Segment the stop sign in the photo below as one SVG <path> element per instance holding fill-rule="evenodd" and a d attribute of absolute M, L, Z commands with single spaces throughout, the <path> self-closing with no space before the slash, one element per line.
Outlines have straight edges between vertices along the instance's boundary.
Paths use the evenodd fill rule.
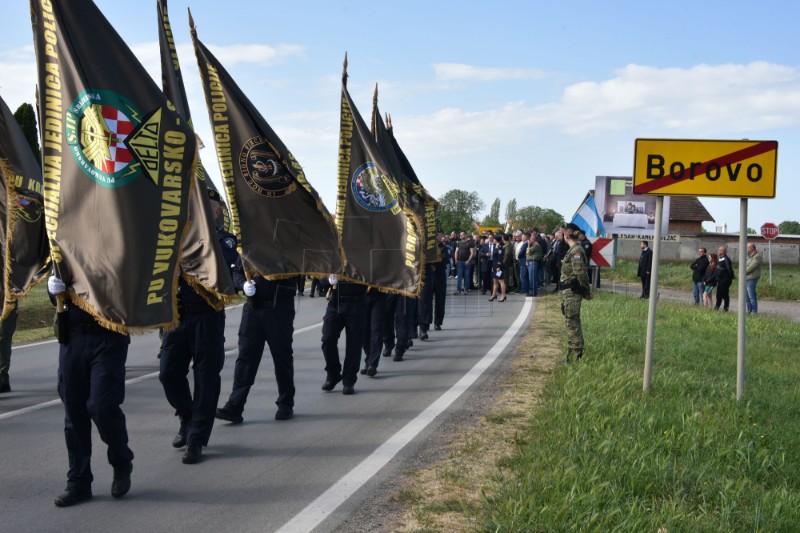
<path fill-rule="evenodd" d="M 779 236 L 779 227 L 772 223 L 766 223 L 761 226 L 760 230 L 761 234 L 764 238 L 769 240 L 773 240 Z"/>

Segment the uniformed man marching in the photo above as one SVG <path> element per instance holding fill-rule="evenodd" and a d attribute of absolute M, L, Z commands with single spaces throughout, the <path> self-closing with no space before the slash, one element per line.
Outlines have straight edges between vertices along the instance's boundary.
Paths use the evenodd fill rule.
<path fill-rule="evenodd" d="M 96 427 L 101 438 L 108 448 L 107 456 L 114 472 L 111 490 L 112 497 L 119 498 L 128 493 L 131 483 L 133 453 L 129 447 L 125 416 L 121 408 L 125 395 L 125 367 L 129 343 L 129 336 L 103 328 L 90 314 L 67 302 L 66 309 L 59 317 L 59 345 L 58 392 L 65 409 L 64 428 L 69 464 L 65 491 L 54 500 L 57 507 L 68 507 L 92 498 L 93 476 L 90 463 L 92 451 L 92 421 Z M 48 291 L 54 298 L 67 290 L 64 282 L 55 275 L 48 279 Z"/>
<path fill-rule="evenodd" d="M 175 410 L 180 422 L 178 431 L 172 442 L 173 448 L 187 447 L 181 461 L 186 465 L 201 462 L 203 449 L 208 444 L 213 426 L 221 385 L 220 373 L 224 364 L 224 338 L 225 316 L 224 308 L 217 310 L 181 276 L 178 287 L 178 311 L 180 319 L 176 329 L 163 334 L 161 347 L 159 380 L 162 384 L 168 402 Z M 217 234 L 225 261 L 230 269 L 237 256 L 235 236 L 218 226 Z M 221 218 L 221 200 L 218 191 L 208 190 L 211 212 L 214 221 Z M 187 376 L 191 364 L 193 371 L 194 387 L 190 388 Z"/>
<path fill-rule="evenodd" d="M 333 390 L 341 380 L 343 386 L 342 391 L 347 396 L 355 393 L 354 386 L 358 378 L 360 355 L 363 343 L 366 318 L 366 286 L 354 283 L 338 281 L 336 276 L 331 276 L 330 282 L 332 286 L 323 322 L 322 335 L 322 350 L 325 361 L 326 379 L 321 388 L 328 392 Z M 346 333 L 346 350 L 343 364 L 339 357 L 338 341 L 343 329 Z"/>
<path fill-rule="evenodd" d="M 296 278 L 277 280 L 267 280 L 262 276 L 256 276 L 253 280 L 247 281 L 241 258 L 238 258 L 233 273 L 234 286 L 245 293 L 248 298 L 243 308 L 238 344 L 239 353 L 235 365 L 232 391 L 226 404 L 216 410 L 216 418 L 237 424 L 243 421 L 242 412 L 259 367 L 267 343 L 273 360 L 278 390 L 276 420 L 292 419 L 295 394 L 293 356 L 293 326 L 295 314 L 294 300 L 297 284 Z"/>
<path fill-rule="evenodd" d="M 567 253 L 562 262 L 561 281 L 563 298 L 562 309 L 565 319 L 568 349 L 566 359 L 568 363 L 574 355 L 577 361 L 583 356 L 584 348 L 584 340 L 580 316 L 582 299 L 592 300 L 592 296 L 587 271 L 587 263 L 584 250 L 581 244 L 580 230 L 577 225 L 571 223 L 566 225 L 565 239 L 569 246 Z"/>

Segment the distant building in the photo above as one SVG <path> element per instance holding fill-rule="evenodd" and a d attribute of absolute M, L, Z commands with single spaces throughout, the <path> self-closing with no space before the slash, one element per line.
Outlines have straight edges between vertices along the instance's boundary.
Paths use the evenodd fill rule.
<path fill-rule="evenodd" d="M 702 232 L 702 224 L 707 221 L 712 222 L 716 221 L 710 214 L 697 197 L 685 196 L 672 196 L 669 217 L 669 234 L 698 234 Z"/>

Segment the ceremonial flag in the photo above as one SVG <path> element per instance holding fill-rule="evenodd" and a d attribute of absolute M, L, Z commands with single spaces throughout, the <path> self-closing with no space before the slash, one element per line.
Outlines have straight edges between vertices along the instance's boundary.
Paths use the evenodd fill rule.
<path fill-rule="evenodd" d="M 388 291 L 414 296 L 419 295 L 422 248 L 418 226 L 413 213 L 403 202 L 403 185 L 376 142 L 354 104 L 347 89 L 347 58 L 345 57 L 342 85 L 338 166 L 337 222 L 345 254 L 345 275 Z"/>
<path fill-rule="evenodd" d="M 0 263 L 2 267 L 2 284 L 0 291 L 3 306 L 0 319 L 4 319 L 14 308 L 13 302 L 26 295 L 30 288 L 46 275 L 49 262 L 49 251 L 43 219 L 42 182 L 41 169 L 22 130 L 4 101 L 0 97 L 0 181 L 2 185 L 0 192 Z"/>
<path fill-rule="evenodd" d="M 302 274 L 321 276 L 342 273 L 342 251 L 334 222 L 315 190 L 308 182 L 300 165 L 281 140 L 215 57 L 198 39 L 193 22 L 190 17 L 191 30 L 215 140 L 219 163 L 230 207 L 233 232 L 237 237 L 243 262 L 247 271 L 272 279 L 286 278 Z"/>
<path fill-rule="evenodd" d="M 583 203 L 573 217 L 572 222 L 584 231 L 588 237 L 605 237 L 606 233 L 602 220 L 596 208 L 594 201 L 593 193 L 589 193 Z"/>
<path fill-rule="evenodd" d="M 174 327 L 177 323 L 177 279 L 182 235 L 188 219 L 188 200 L 193 181 L 196 144 L 194 133 L 91 0 L 50 1 L 31 0 L 31 13 L 38 67 L 38 82 L 41 89 L 40 122 L 43 159 L 45 225 L 56 272 L 68 287 L 66 297 L 93 316 L 105 328 L 129 334 L 150 327 Z"/>
<path fill-rule="evenodd" d="M 213 307 L 218 310 L 223 309 L 225 302 L 235 291 L 230 274 L 230 267 L 224 257 L 217 234 L 216 226 L 223 221 L 216 221 L 209 200 L 208 190 L 216 190 L 198 157 L 195 169 L 195 185 L 192 189 L 189 199 L 189 222 L 182 239 L 181 276 Z M 168 15 L 167 0 L 158 0 L 159 38 L 161 57 L 163 90 L 165 94 L 181 116 L 193 127 L 177 52 Z"/>
<path fill-rule="evenodd" d="M 439 203 L 425 188 L 421 183 L 395 137 L 391 121 L 391 117 L 387 115 L 386 125 L 386 129 L 389 135 L 394 153 L 400 165 L 401 171 L 413 184 L 414 193 L 420 196 L 424 202 L 424 237 L 423 246 L 425 263 L 441 261 L 440 250 L 436 241 Z"/>

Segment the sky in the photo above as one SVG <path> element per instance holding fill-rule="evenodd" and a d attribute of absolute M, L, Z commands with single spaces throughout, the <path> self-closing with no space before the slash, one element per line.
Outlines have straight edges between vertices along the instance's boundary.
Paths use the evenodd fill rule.
<path fill-rule="evenodd" d="M 501 221 L 508 202 L 552 209 L 570 220 L 598 176 L 632 176 L 635 138 L 775 140 L 779 142 L 775 199 L 749 199 L 747 227 L 758 229 L 763 223 L 800 219 L 796 204 L 800 194 L 800 35 L 797 29 L 800 7 L 795 1 L 679 0 L 668 2 L 563 0 L 559 2 L 524 0 L 487 2 L 439 0 L 393 2 L 324 0 L 280 2 L 261 0 L 169 0 L 169 11 L 195 127 L 205 146 L 200 155 L 214 182 L 221 185 L 206 107 L 188 28 L 187 8 L 191 8 L 200 40 L 214 53 L 305 169 L 306 177 L 333 214 L 335 207 L 341 71 L 345 52 L 348 56 L 348 89 L 363 118 L 369 120 L 374 89 L 378 85 L 380 110 L 391 115 L 395 136 L 423 184 L 435 198 L 453 189 L 475 191 L 486 204 L 485 215 L 495 198 L 501 198 Z M 22 102 L 34 102 L 36 71 L 28 1 L 16 0 L 0 3 L 0 94 L 13 112 Z M 96 0 L 97 5 L 160 86 L 156 0 Z M 703 223 L 708 231 L 725 223 L 731 233 L 740 227 L 739 198 L 699 198 L 717 222 Z"/>

